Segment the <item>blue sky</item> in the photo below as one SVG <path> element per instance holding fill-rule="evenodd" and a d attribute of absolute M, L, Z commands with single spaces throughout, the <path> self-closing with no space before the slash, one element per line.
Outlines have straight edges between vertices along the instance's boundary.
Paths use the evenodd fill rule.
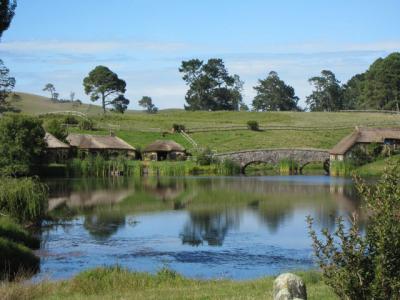
<path fill-rule="evenodd" d="M 67 98 L 71 91 L 87 103 L 89 98 L 83 93 L 82 80 L 96 65 L 106 65 L 127 82 L 127 95 L 131 102 L 130 108 L 138 109 L 137 100 L 144 95 L 151 96 L 159 108 L 183 107 L 186 87 L 178 71 L 181 61 L 193 58 L 222 58 L 230 72 L 238 74 L 245 82 L 243 95 L 246 103 L 251 103 L 254 93 L 253 87 L 259 78 L 265 78 L 270 70 L 277 71 L 281 78 L 294 87 L 302 103 L 312 89 L 307 80 L 324 69 L 331 69 L 343 83 L 354 74 L 365 71 L 375 59 L 400 50 L 400 0 L 365 1 L 353 0 L 324 1 L 320 0 L 285 0 L 281 1 L 259 0 L 236 1 L 218 0 L 187 1 L 179 0 L 159 1 L 113 0 L 19 0 L 15 18 L 9 30 L 4 33 L 0 46 L 0 56 L 17 81 L 16 90 L 45 95 L 42 89 L 47 82 L 54 84 L 62 97 Z"/>

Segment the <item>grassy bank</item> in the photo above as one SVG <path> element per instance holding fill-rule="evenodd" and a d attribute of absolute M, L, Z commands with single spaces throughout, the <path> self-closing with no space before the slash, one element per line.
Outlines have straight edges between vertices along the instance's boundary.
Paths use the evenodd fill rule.
<path fill-rule="evenodd" d="M 400 164 L 400 155 L 396 155 L 391 157 L 383 159 L 378 160 L 368 164 L 361 166 L 354 170 L 355 173 L 360 176 L 365 177 L 377 177 L 382 175 L 386 166 L 387 167 L 388 164 L 393 164 L 395 163 Z"/>
<path fill-rule="evenodd" d="M 0 279 L 12 279 L 20 273 L 35 273 L 39 268 L 39 258 L 35 256 L 31 249 L 38 249 L 41 242 L 24 229 L 24 226 L 38 225 L 46 214 L 47 206 L 47 186 L 32 178 L 16 178 L 0 177 Z"/>
<path fill-rule="evenodd" d="M 188 279 L 172 271 L 165 269 L 161 270 L 155 275 L 144 273 L 133 273 L 115 266 L 114 268 L 100 268 L 84 272 L 70 280 L 59 282 L 46 282 L 32 285 L 19 283 L 3 284 L 0 288 L 2 299 L 12 300 L 17 299 L 132 299 L 272 299 L 273 277 L 267 277 L 255 280 L 247 281 L 215 280 L 196 280 Z M 307 286 L 308 299 L 337 299 L 330 290 L 322 281 L 320 274 L 314 271 L 297 273 L 303 278 Z"/>

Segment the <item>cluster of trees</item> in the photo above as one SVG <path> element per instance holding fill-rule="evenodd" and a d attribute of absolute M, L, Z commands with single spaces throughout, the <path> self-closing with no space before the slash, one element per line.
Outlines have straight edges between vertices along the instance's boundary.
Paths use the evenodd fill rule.
<path fill-rule="evenodd" d="M 188 104 L 184 106 L 186 110 L 239 110 L 243 101 L 241 92 L 243 84 L 238 75 L 230 75 L 221 59 L 209 59 L 206 63 L 198 59 L 191 59 L 193 60 L 183 61 L 179 70 L 183 75 L 183 79 L 189 87 L 185 97 Z"/>
<path fill-rule="evenodd" d="M 354 76 L 345 84 L 341 84 L 332 71 L 328 70 L 322 70 L 320 75 L 312 77 L 308 81 L 313 87 L 313 91 L 306 99 L 307 108 L 311 111 L 332 111 L 357 109 L 400 110 L 400 53 L 392 53 L 384 59 L 380 58 L 373 63 L 366 72 Z M 248 110 L 242 99 L 241 91 L 243 84 L 238 75 L 230 75 L 221 59 L 211 59 L 206 62 L 196 59 L 183 61 L 179 70 L 183 75 L 183 79 L 189 87 L 185 98 L 187 102 L 185 109 L 190 110 Z M 275 71 L 271 71 L 265 79 L 260 79 L 254 88 L 257 93 L 252 102 L 253 110 L 258 111 L 300 111 L 298 104 L 299 99 L 295 94 L 294 88 L 284 82 Z"/>

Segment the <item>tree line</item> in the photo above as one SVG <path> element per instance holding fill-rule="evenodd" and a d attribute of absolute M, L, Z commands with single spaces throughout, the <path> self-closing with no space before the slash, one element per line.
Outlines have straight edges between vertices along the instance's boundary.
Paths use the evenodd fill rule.
<path fill-rule="evenodd" d="M 400 53 L 396 52 L 384 58 L 379 58 L 363 73 L 357 74 L 343 85 L 331 70 L 322 70 L 320 74 L 307 80 L 313 87 L 312 93 L 306 97 L 307 110 L 316 111 L 363 110 L 367 109 L 382 110 L 399 110 L 400 94 Z M 185 110 L 249 110 L 243 102 L 242 91 L 243 83 L 238 75 L 230 75 L 221 59 L 210 59 L 206 62 L 196 59 L 183 61 L 179 70 L 183 74 L 182 78 L 189 87 L 185 97 L 187 103 Z M 299 99 L 296 95 L 293 87 L 285 83 L 275 71 L 271 71 L 265 79 L 259 79 L 257 85 L 253 87 L 257 94 L 252 101 L 253 111 L 302 111 L 298 104 Z"/>

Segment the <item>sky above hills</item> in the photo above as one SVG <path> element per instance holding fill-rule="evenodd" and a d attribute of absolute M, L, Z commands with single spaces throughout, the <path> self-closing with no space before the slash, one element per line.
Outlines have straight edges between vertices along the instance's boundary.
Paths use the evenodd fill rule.
<path fill-rule="evenodd" d="M 0 57 L 17 81 L 16 90 L 45 95 L 42 89 L 48 81 L 55 85 L 62 98 L 68 98 L 71 90 L 85 102 L 89 101 L 83 90 L 82 81 L 89 71 L 98 65 L 106 65 L 127 82 L 127 96 L 131 101 L 130 109 L 138 108 L 137 101 L 144 95 L 150 96 L 159 108 L 182 108 L 187 88 L 178 71 L 181 61 L 193 58 L 223 58 L 230 73 L 238 74 L 245 82 L 243 94 L 245 102 L 250 104 L 255 94 L 253 88 L 259 78 L 265 78 L 270 70 L 277 71 L 280 77 L 295 88 L 303 107 L 305 98 L 313 90 L 307 80 L 324 69 L 332 70 L 343 83 L 353 75 L 365 71 L 374 60 L 400 50 L 400 0 L 365 1 L 357 0 L 341 0 L 331 1 L 309 0 L 300 1 L 290 0 L 277 1 L 263 0 L 231 1 L 225 0 L 213 1 L 155 0 L 151 1 L 123 0 L 112 1 L 98 0 L 19 0 L 15 18 L 9 30 L 4 33 L 0 45 Z"/>

